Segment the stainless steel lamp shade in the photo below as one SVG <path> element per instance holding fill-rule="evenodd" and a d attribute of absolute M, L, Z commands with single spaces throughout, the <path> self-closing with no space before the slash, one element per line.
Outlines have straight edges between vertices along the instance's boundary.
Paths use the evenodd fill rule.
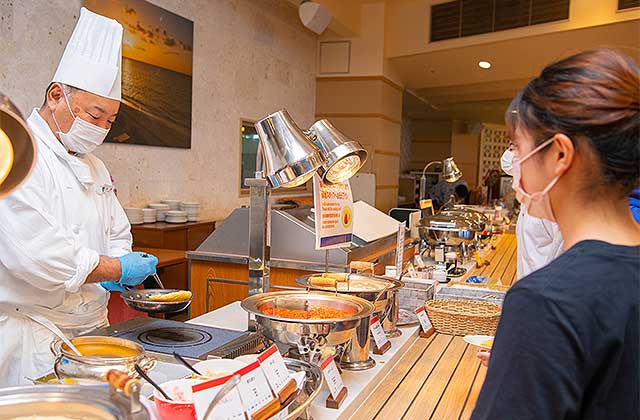
<path fill-rule="evenodd" d="M 360 143 L 347 137 L 333 126 L 328 120 L 324 119 L 318 121 L 311 126 L 309 130 L 313 135 L 313 139 L 315 143 L 322 151 L 328 160 L 317 170 L 325 183 L 338 183 L 350 178 L 363 166 L 367 158 L 367 153 Z"/>
<path fill-rule="evenodd" d="M 443 160 L 442 164 L 443 164 L 442 172 L 444 180 L 448 182 L 456 182 L 462 177 L 462 173 L 457 166 L 452 157 L 450 157 Z"/>
<path fill-rule="evenodd" d="M 0 135 L 8 137 L 13 149 L 14 157 L 13 165 L 8 175 L 0 184 L 0 199 L 11 193 L 16 188 L 28 177 L 35 163 L 36 155 L 36 144 L 23 118 L 18 110 L 8 97 L 0 93 Z"/>
<path fill-rule="evenodd" d="M 302 184 L 312 177 L 316 170 L 322 165 L 325 160 L 323 155 L 319 148 L 315 146 L 311 140 L 296 124 L 286 110 L 282 109 L 258 121 L 255 125 L 261 144 L 265 168 L 265 176 L 274 188 L 284 187 L 288 188 L 297 186 Z"/>

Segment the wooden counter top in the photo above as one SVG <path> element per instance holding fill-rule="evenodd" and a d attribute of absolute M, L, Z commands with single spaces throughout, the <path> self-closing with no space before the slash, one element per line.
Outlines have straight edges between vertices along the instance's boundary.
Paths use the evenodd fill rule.
<path fill-rule="evenodd" d="M 468 419 L 472 412 L 486 374 L 486 368 L 481 365 L 477 357 L 478 347 L 467 344 L 462 338 L 437 333 L 427 339 L 419 338 L 407 351 L 380 384 L 362 404 L 351 418 L 360 420 L 371 419 L 432 419 L 437 420 Z M 483 275 L 490 276 L 490 282 L 511 285 L 516 279 L 516 244 L 515 235 L 505 234 L 497 241 L 496 249 L 485 254 L 485 259 L 490 260 L 490 265 L 470 270 L 464 278 L 470 275 Z"/>

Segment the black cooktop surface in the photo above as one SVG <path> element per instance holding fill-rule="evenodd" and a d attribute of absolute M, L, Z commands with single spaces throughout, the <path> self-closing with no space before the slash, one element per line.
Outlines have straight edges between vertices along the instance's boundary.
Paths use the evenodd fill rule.
<path fill-rule="evenodd" d="M 101 335 L 112 336 L 130 340 L 142 345 L 145 350 L 150 351 L 170 354 L 174 352 L 186 357 L 197 358 L 206 358 L 206 355 L 221 347 L 226 345 L 245 335 L 245 332 L 224 329 L 200 325 L 146 317 L 139 317 L 105 328 L 93 331 L 87 335 Z"/>

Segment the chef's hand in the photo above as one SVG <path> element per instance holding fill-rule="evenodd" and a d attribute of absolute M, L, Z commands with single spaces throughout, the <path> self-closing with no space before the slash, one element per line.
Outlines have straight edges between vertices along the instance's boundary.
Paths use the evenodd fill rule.
<path fill-rule="evenodd" d="M 116 282 L 110 282 L 104 281 L 106 282 L 102 282 L 98 283 L 106 290 L 109 291 L 113 291 L 124 292 L 125 290 L 123 286 Z"/>
<path fill-rule="evenodd" d="M 488 350 L 482 349 L 477 353 L 477 357 L 481 360 L 481 363 L 486 367 L 488 367 L 489 360 L 492 353 Z"/>
<path fill-rule="evenodd" d="M 121 285 L 135 286 L 141 284 L 147 277 L 156 273 L 156 268 L 158 260 L 155 256 L 140 252 L 132 252 L 117 258 L 120 262 L 122 275 L 118 282 Z"/>

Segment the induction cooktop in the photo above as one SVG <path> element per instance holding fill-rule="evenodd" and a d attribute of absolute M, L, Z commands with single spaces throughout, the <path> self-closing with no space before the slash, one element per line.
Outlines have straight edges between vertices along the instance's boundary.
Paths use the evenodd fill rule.
<path fill-rule="evenodd" d="M 139 344 L 147 351 L 168 354 L 176 353 L 189 358 L 205 359 L 209 356 L 228 357 L 235 357 L 248 351 L 261 344 L 258 334 L 200 325 L 147 317 L 138 317 L 109 327 L 96 330 L 87 335 L 94 335 L 113 336 L 133 341 Z"/>

